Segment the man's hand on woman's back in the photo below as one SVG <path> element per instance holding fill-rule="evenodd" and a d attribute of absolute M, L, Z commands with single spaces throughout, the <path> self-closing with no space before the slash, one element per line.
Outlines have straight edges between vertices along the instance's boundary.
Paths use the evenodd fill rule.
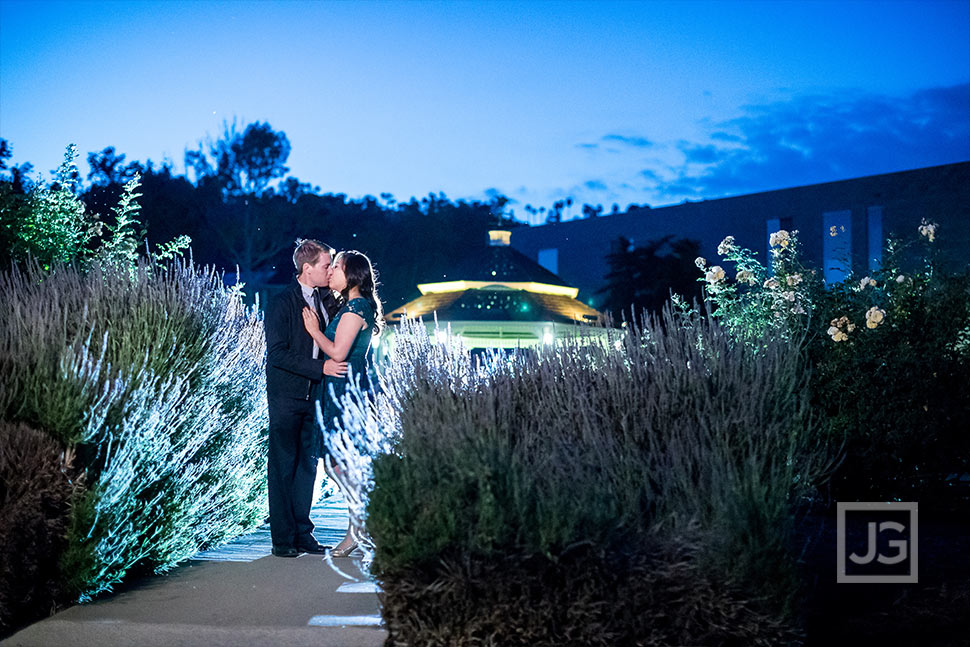
<path fill-rule="evenodd" d="M 347 370 L 347 362 L 338 362 L 332 359 L 328 359 L 324 361 L 323 370 L 323 374 L 332 377 L 345 377 Z"/>

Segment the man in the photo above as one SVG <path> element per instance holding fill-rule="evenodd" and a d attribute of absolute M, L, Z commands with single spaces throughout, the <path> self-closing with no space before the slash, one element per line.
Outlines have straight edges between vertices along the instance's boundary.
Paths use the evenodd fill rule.
<path fill-rule="evenodd" d="M 320 399 L 323 374 L 342 377 L 346 372 L 346 363 L 325 358 L 304 328 L 302 312 L 304 307 L 314 308 L 324 328 L 341 307 L 329 288 L 332 249 L 318 241 L 299 239 L 292 258 L 297 272 L 296 280 L 274 299 L 268 308 L 264 324 L 267 347 L 266 375 L 269 421 L 268 480 L 272 554 L 279 557 L 296 557 L 302 552 L 323 554 L 328 547 L 319 544 L 312 533 L 314 527 L 309 517 L 318 457 L 320 453 L 319 429 L 315 417 L 315 402 Z"/>

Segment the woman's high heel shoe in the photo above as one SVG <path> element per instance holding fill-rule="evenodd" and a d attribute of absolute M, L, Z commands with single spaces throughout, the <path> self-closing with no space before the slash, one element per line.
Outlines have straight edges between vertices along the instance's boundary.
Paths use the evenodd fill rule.
<path fill-rule="evenodd" d="M 353 551 L 357 549 L 358 545 L 356 541 L 352 545 L 345 549 L 341 549 L 335 548 L 331 550 L 331 557 L 349 557 Z"/>

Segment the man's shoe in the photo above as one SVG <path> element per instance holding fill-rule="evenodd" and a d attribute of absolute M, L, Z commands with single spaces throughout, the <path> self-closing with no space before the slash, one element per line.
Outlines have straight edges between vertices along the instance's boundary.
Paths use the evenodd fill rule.
<path fill-rule="evenodd" d="M 292 546 L 283 546 L 273 545 L 272 550 L 272 555 L 279 557 L 290 558 L 294 558 L 299 556 L 300 552 L 298 549 Z"/>
<path fill-rule="evenodd" d="M 296 549 L 301 552 L 313 554 L 318 554 L 323 555 L 330 547 L 321 544 L 314 540 L 311 542 L 304 542 L 296 545 Z"/>

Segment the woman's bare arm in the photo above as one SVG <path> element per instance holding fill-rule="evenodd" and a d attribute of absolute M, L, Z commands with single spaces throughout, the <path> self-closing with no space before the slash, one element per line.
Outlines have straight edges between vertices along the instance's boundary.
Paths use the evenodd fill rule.
<path fill-rule="evenodd" d="M 305 326 L 308 332 L 313 338 L 317 345 L 328 357 L 340 362 L 345 360 L 357 335 L 365 326 L 364 319 L 358 314 L 351 312 L 346 312 L 342 314 L 335 333 L 333 343 L 319 331 L 317 316 L 308 306 L 303 312 Z"/>

